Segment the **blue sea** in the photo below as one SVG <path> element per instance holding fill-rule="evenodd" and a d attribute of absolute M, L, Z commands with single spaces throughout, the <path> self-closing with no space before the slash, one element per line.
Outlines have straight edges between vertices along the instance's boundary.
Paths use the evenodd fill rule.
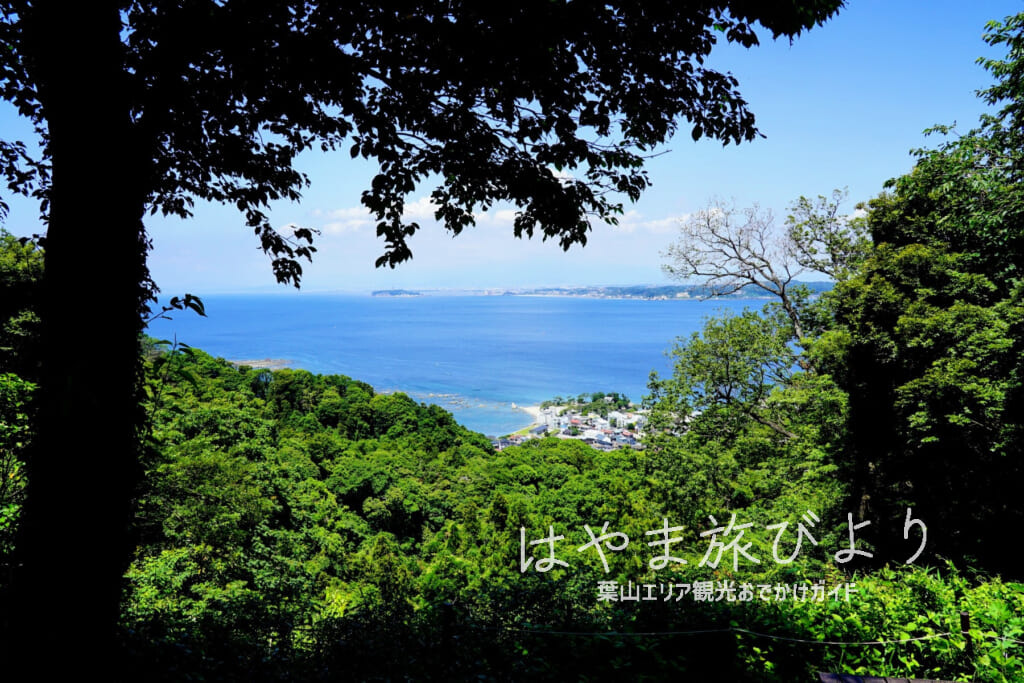
<path fill-rule="evenodd" d="M 157 338 L 174 339 L 230 360 L 284 359 L 293 367 L 319 373 L 342 374 L 371 384 L 379 392 L 403 391 L 419 401 L 437 404 L 452 412 L 461 425 L 488 435 L 507 434 L 530 424 L 532 418 L 518 406 L 534 405 L 558 395 L 571 396 L 598 391 L 616 391 L 639 403 L 646 393 L 649 373 L 671 374 L 671 358 L 667 355 L 675 340 L 700 329 L 704 318 L 721 312 L 760 307 L 764 302 L 749 300 L 681 300 L 659 301 L 557 297 L 499 296 L 448 296 L 380 297 L 299 293 L 287 295 L 205 296 L 206 319 L 190 311 L 175 311 L 172 320 L 156 320 L 148 331 Z"/>

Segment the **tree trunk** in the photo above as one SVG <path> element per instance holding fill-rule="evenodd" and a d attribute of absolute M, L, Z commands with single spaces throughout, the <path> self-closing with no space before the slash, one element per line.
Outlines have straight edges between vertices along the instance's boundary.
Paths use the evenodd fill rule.
<path fill-rule="evenodd" d="M 139 472 L 137 438 L 141 415 L 138 403 L 140 310 L 144 298 L 146 244 L 141 222 L 145 198 L 140 173 L 132 158 L 130 113 L 124 83 L 120 17 L 116 2 L 41 3 L 33 16 L 23 17 L 24 44 L 35 82 L 40 84 L 53 170 L 45 254 L 42 352 L 43 356 L 37 436 L 29 454 L 29 488 L 18 546 L 20 565 L 15 573 L 10 638 L 5 640 L 25 670 L 41 677 L 71 680 L 88 671 L 117 676 L 111 669 L 123 574 L 130 559 L 132 502 Z M 28 643 L 41 644 L 48 657 L 29 659 Z"/>

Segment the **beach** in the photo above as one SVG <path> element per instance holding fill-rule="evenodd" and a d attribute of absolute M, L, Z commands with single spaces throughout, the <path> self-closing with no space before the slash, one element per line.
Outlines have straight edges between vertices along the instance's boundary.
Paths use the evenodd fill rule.
<path fill-rule="evenodd" d="M 528 413 L 532 418 L 534 424 L 538 424 L 540 419 L 540 411 L 541 409 L 539 405 L 523 406 L 517 406 L 513 405 L 523 411 Z"/>

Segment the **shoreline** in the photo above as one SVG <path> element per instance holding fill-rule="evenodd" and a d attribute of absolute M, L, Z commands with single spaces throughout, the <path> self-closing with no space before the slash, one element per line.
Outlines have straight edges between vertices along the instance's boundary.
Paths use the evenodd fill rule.
<path fill-rule="evenodd" d="M 531 423 L 519 429 L 509 433 L 513 434 L 526 431 L 527 432 L 535 427 L 540 425 L 540 405 L 518 406 L 513 401 L 512 406 L 530 415 L 531 419 Z"/>
<path fill-rule="evenodd" d="M 375 392 L 385 394 L 398 392 L 405 393 L 417 402 L 430 403 L 441 407 L 453 415 L 462 426 L 467 427 L 457 416 L 458 409 L 471 407 L 467 398 L 453 394 L 438 393 L 432 392 L 424 393 L 394 388 L 390 389 L 380 389 L 374 387 Z M 244 366 L 259 370 L 301 369 L 296 367 L 293 359 L 275 358 L 266 358 L 258 359 L 224 359 L 233 366 L 237 368 Z M 525 413 L 531 417 L 529 423 L 519 428 L 508 432 L 510 434 L 527 431 L 541 424 L 540 419 L 541 408 L 539 404 L 529 405 L 520 405 L 511 401 L 508 406 L 513 410 Z"/>
<path fill-rule="evenodd" d="M 239 360 L 233 359 L 224 359 L 229 363 L 237 368 L 243 366 L 247 366 L 254 369 L 268 369 L 272 370 L 291 369 L 294 361 L 287 359 L 264 358 L 262 359 L 243 359 Z"/>
<path fill-rule="evenodd" d="M 540 405 L 518 406 L 514 403 L 511 405 L 529 414 L 533 421 L 531 425 L 539 424 L 540 414 L 541 409 Z"/>

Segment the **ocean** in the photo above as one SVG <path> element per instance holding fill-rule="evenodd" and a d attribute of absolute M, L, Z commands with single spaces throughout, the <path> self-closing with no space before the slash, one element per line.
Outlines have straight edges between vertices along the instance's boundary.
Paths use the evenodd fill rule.
<path fill-rule="evenodd" d="M 157 338 L 175 339 L 229 360 L 282 359 L 292 367 L 327 374 L 342 374 L 371 384 L 379 392 L 404 391 L 418 401 L 440 404 L 468 428 L 489 435 L 506 434 L 529 425 L 531 418 L 519 406 L 534 405 L 558 395 L 571 396 L 598 391 L 623 393 L 638 404 L 646 393 L 650 371 L 671 374 L 670 350 L 677 337 L 686 337 L 700 329 L 704 318 L 724 311 L 739 312 L 745 307 L 760 308 L 764 302 L 755 300 L 647 300 L 514 296 L 443 296 L 381 297 L 300 293 L 203 297 L 207 318 L 188 311 L 173 311 L 173 319 L 153 321 L 148 332 Z"/>

